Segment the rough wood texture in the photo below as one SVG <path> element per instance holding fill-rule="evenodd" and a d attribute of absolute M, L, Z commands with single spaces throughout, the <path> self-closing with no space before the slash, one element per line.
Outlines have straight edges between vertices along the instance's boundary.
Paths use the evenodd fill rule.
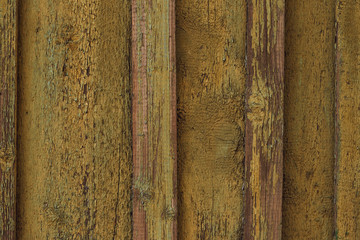
<path fill-rule="evenodd" d="M 130 239 L 132 234 L 131 229 L 131 171 L 132 166 L 131 141 L 131 113 L 129 68 L 130 18 L 130 3 L 126 0 L 84 0 L 72 1 L 24 0 L 19 2 L 20 23 L 19 62 L 19 111 L 18 144 L 19 154 L 18 177 L 18 220 L 17 239 Z"/>
<path fill-rule="evenodd" d="M 286 6 L 285 73 L 285 102 L 284 163 L 283 239 L 332 239 L 334 230 L 333 194 L 334 190 L 334 80 L 335 8 L 335 0 L 324 1 L 320 0 L 309 1 L 287 0 Z"/>
<path fill-rule="evenodd" d="M 15 226 L 16 220 L 15 215 L 16 187 L 16 166 L 15 162 L 16 156 L 16 87 L 17 71 L 16 67 L 17 57 L 17 0 L 2 0 L 0 4 L 0 80 L 0 239 L 9 240 L 15 239 Z"/>
<path fill-rule="evenodd" d="M 138 0 L 132 0 L 132 72 L 133 94 L 133 158 L 134 174 L 133 187 L 134 191 L 133 202 L 133 240 L 158 239 L 177 239 L 177 228 L 176 163 L 176 84 L 175 73 L 176 69 L 175 62 L 175 0 L 158 0 L 154 1 Z"/>
<path fill-rule="evenodd" d="M 360 40 L 360 2 L 355 0 L 337 0 L 336 7 L 337 40 L 336 49 L 336 147 L 335 153 L 336 159 L 336 188 L 335 197 L 336 205 L 335 211 L 336 221 L 335 239 L 360 239 L 360 178 L 360 117 L 360 48 L 359 44 Z"/>
<path fill-rule="evenodd" d="M 245 155 L 246 177 L 247 187 L 245 193 L 246 200 L 245 215 L 245 239 L 281 239 L 281 221 L 283 158 L 283 104 L 284 72 L 284 0 L 265 0 L 261 1 L 251 0 L 248 5 L 247 50 L 247 61 L 248 77 L 246 83 L 246 116 Z"/>
<path fill-rule="evenodd" d="M 179 239 L 241 239 L 243 232 L 243 204 L 244 150 L 244 99 L 246 71 L 245 66 L 246 38 L 246 2 L 242 0 L 178 0 L 176 4 L 177 24 L 177 49 L 178 127 L 179 187 Z"/>

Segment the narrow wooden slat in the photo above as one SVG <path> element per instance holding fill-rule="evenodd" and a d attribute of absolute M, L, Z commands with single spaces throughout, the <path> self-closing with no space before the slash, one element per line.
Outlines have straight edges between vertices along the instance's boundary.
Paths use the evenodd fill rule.
<path fill-rule="evenodd" d="M 133 162 L 134 172 L 133 189 L 134 193 L 133 202 L 133 239 L 176 239 L 177 233 L 176 219 L 177 214 L 176 179 L 176 104 L 175 53 L 175 12 L 174 0 L 158 0 L 154 1 L 138 0 L 132 0 L 132 66 L 133 100 Z"/>
<path fill-rule="evenodd" d="M 283 239 L 332 239 L 334 231 L 334 214 L 333 210 L 334 178 L 334 79 L 335 0 L 324 1 L 320 0 L 308 1 L 286 0 L 285 73 L 284 119 L 285 123 L 284 140 L 284 156 L 283 229 Z"/>
<path fill-rule="evenodd" d="M 245 159 L 247 188 L 245 194 L 245 239 L 281 239 L 281 221 L 283 161 L 283 99 L 284 77 L 284 0 L 265 0 L 261 1 L 251 0 L 248 4 L 247 49 L 247 61 L 248 77 L 246 83 L 247 90 L 246 95 L 246 108 Z"/>
<path fill-rule="evenodd" d="M 178 136 L 179 208 L 179 239 L 242 239 L 244 224 L 243 215 L 244 203 L 243 199 L 244 169 L 244 135 L 245 129 L 244 118 L 245 104 L 244 100 L 246 71 L 245 65 L 246 41 L 246 1 L 240 0 L 177 0 L 176 5 L 177 31 L 176 35 L 177 49 Z"/>
<path fill-rule="evenodd" d="M 16 92 L 17 70 L 16 64 L 17 62 L 17 0 L 5 0 L 0 2 L 0 80 L 0 239 L 9 240 L 15 239 L 15 232 L 16 216 L 15 212 L 16 194 L 16 166 L 15 162 L 16 158 Z"/>
<path fill-rule="evenodd" d="M 336 166 L 335 217 L 335 239 L 360 239 L 360 196 L 359 198 L 360 189 L 360 85 L 360 2 L 355 0 L 336 0 L 336 7 L 337 40 L 336 49 L 336 148 L 335 152 L 336 160 Z"/>
<path fill-rule="evenodd" d="M 132 239 L 131 197 L 132 173 L 130 78 L 130 41 L 131 9 L 129 0 L 88 0 L 66 1 L 40 0 L 21 0 L 19 4 L 19 74 L 18 95 L 19 99 L 18 120 L 18 160 L 17 239 Z"/>

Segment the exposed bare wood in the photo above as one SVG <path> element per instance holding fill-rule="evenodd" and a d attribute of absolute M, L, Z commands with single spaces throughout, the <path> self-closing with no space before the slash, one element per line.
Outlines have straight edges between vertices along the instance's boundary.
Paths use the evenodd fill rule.
<path fill-rule="evenodd" d="M 261 1 L 251 0 L 248 4 L 247 49 L 247 61 L 248 77 L 246 83 L 246 114 L 245 151 L 246 181 L 247 185 L 245 196 L 245 239 L 281 239 L 282 178 L 283 174 L 283 101 L 284 77 L 284 0 L 265 0 Z"/>
<path fill-rule="evenodd" d="M 177 204 L 176 187 L 177 183 L 176 176 L 176 104 L 175 53 L 175 11 L 174 0 L 159 0 L 154 2 L 143 0 L 132 0 L 132 72 L 133 94 L 133 160 L 134 172 L 133 189 L 134 193 L 133 202 L 133 239 L 177 239 Z"/>

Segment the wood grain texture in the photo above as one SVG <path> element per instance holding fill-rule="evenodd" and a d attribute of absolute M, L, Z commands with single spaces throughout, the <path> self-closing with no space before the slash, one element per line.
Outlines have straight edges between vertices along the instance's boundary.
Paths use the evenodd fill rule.
<path fill-rule="evenodd" d="M 130 41 L 130 2 L 126 0 L 109 0 L 105 1 L 93 0 L 63 1 L 39 0 L 24 0 L 19 2 L 20 25 L 19 52 L 19 75 L 18 148 L 19 152 L 17 214 L 18 220 L 17 239 L 130 239 L 132 235 L 131 212 L 132 157 L 130 85 L 129 69 Z"/>
<path fill-rule="evenodd" d="M 5 0 L 0 2 L 0 80 L 0 239 L 9 240 L 15 239 L 16 219 L 16 157 L 16 92 L 17 70 L 17 0 Z"/>
<path fill-rule="evenodd" d="M 335 153 L 336 159 L 336 167 L 335 216 L 335 239 L 360 239 L 360 200 L 359 196 L 360 190 L 360 129 L 360 45 L 360 2 L 355 0 L 336 0 L 336 7 L 337 40 L 336 47 L 336 147 Z"/>
<path fill-rule="evenodd" d="M 175 0 L 157 0 L 153 1 L 139 0 L 132 0 L 132 70 L 133 104 L 133 163 L 134 169 L 133 192 L 133 240 L 156 239 L 177 239 L 177 228 L 176 161 L 176 84 L 175 73 L 176 69 L 175 60 Z"/>
<path fill-rule="evenodd" d="M 176 26 L 177 46 L 178 148 L 179 176 L 178 180 L 179 190 L 179 239 L 241 239 L 243 235 L 243 219 L 244 149 L 244 112 L 245 104 L 244 100 L 246 71 L 245 64 L 246 42 L 246 1 L 240 0 L 177 0 L 176 5 L 177 22 Z"/>
<path fill-rule="evenodd" d="M 283 239 L 332 239 L 334 231 L 334 198 L 334 107 L 334 75 L 335 13 L 335 0 L 325 1 L 321 0 L 307 1 L 287 0 L 286 5 L 286 30 L 285 49 L 286 53 L 285 62 L 285 110 L 284 115 L 285 121 L 284 144 L 284 179 L 283 224 Z"/>
<path fill-rule="evenodd" d="M 248 2 L 247 53 L 247 63 L 248 77 L 246 83 L 246 114 L 245 153 L 246 175 L 247 186 L 245 194 L 246 199 L 245 216 L 245 239 L 281 239 L 281 222 L 283 159 L 283 99 L 284 77 L 284 0 L 273 1 L 267 0 L 261 1 L 253 0 Z"/>

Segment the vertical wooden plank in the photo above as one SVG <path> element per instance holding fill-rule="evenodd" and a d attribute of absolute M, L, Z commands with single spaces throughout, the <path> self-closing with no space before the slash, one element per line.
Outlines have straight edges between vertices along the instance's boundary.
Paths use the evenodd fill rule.
<path fill-rule="evenodd" d="M 284 143 L 284 181 L 283 224 L 283 239 L 332 239 L 334 230 L 334 214 L 333 210 L 334 178 L 334 83 L 335 5 L 335 0 L 327 1 L 320 0 L 310 1 L 286 0 L 286 15 L 285 19 L 286 25 L 285 49 L 286 53 L 285 62 L 285 107 L 284 118 L 285 122 Z"/>
<path fill-rule="evenodd" d="M 130 2 L 126 0 L 82 0 L 74 1 L 24 0 L 19 2 L 20 25 L 19 44 L 19 107 L 18 148 L 19 152 L 18 183 L 18 224 L 17 235 L 18 239 L 130 239 L 132 235 L 131 212 L 132 157 L 131 146 L 131 116 L 129 63 L 130 57 Z"/>
<path fill-rule="evenodd" d="M 245 228 L 245 239 L 281 239 L 281 222 L 283 159 L 283 99 L 284 77 L 284 0 L 267 1 L 250 0 L 248 4 L 247 50 L 247 63 L 248 77 L 246 83 L 247 90 L 246 95 L 246 118 L 245 149 L 246 179 L 248 185 L 246 189 Z"/>
<path fill-rule="evenodd" d="M 175 47 L 175 12 L 174 0 L 157 0 L 153 1 L 139 0 L 132 0 L 132 72 L 133 94 L 133 158 L 134 174 L 133 187 L 134 191 L 133 204 L 133 239 L 177 239 L 176 217 L 177 213 L 176 178 L 176 110 Z"/>
<path fill-rule="evenodd" d="M 240 0 L 178 0 L 176 4 L 177 24 L 177 57 L 178 131 L 179 193 L 179 239 L 241 239 L 243 234 L 243 210 L 244 146 L 244 115 L 245 103 L 244 99 L 246 71 L 245 66 L 246 40 L 246 1 Z"/>
<path fill-rule="evenodd" d="M 360 125 L 360 49 L 359 45 L 360 39 L 360 2 L 355 0 L 336 0 L 336 7 L 337 40 L 336 49 L 336 149 L 335 153 L 336 159 L 336 168 L 335 217 L 336 230 L 335 235 L 336 239 L 360 239 L 360 199 L 359 197 L 360 185 Z"/>
<path fill-rule="evenodd" d="M 16 104 L 17 58 L 17 0 L 5 0 L 0 2 L 0 77 L 1 75 L 0 84 L 0 238 L 6 240 L 15 239 L 15 233 L 16 215 L 15 211 L 16 193 L 16 166 L 15 162 L 16 158 Z"/>

